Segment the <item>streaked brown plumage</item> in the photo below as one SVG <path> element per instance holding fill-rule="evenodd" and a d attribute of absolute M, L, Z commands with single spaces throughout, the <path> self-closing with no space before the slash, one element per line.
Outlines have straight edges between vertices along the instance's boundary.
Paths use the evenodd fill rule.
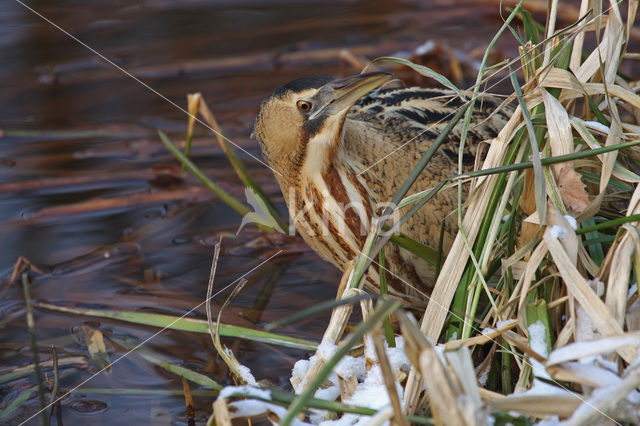
<path fill-rule="evenodd" d="M 416 87 L 378 89 L 392 77 L 386 73 L 368 73 L 337 80 L 326 77 L 315 77 L 296 80 L 275 90 L 262 104 L 255 123 L 254 134 L 260 142 L 265 156 L 274 171 L 297 229 L 308 244 L 322 257 L 344 271 L 348 261 L 358 253 L 367 235 L 372 218 L 379 214 L 406 178 L 415 164 L 464 102 L 449 90 Z M 402 226 L 401 232 L 437 250 L 442 224 L 444 220 L 444 246 L 447 251 L 455 235 L 456 192 L 451 190 L 439 194 Z M 418 296 L 433 284 L 433 267 L 410 253 L 394 245 L 389 245 L 385 252 L 393 288 L 400 293 Z M 464 162 L 467 169 L 473 167 L 479 142 L 494 137 L 507 120 L 502 114 L 489 115 L 498 105 L 492 98 L 485 97 L 477 105 L 464 153 Z M 409 194 L 433 187 L 457 171 L 459 137 L 461 129 L 459 124 L 413 186 Z M 377 275 L 372 267 L 365 285 L 375 291 Z"/>

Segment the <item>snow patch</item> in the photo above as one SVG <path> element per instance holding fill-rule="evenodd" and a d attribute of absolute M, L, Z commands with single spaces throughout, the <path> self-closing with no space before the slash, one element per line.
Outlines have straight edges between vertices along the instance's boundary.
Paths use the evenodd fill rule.
<path fill-rule="evenodd" d="M 584 125 L 587 127 L 601 132 L 607 134 L 610 132 L 610 128 L 607 126 L 599 122 L 593 121 L 583 121 Z"/>
<path fill-rule="evenodd" d="M 229 407 L 234 410 L 232 414 L 234 418 L 241 417 L 251 417 L 270 412 L 276 414 L 281 419 L 285 417 L 287 412 L 286 408 L 275 404 L 262 401 L 250 400 L 238 400 L 229 404 Z M 309 423 L 303 422 L 296 418 L 290 423 L 295 426 L 304 426 L 309 425 Z"/>
<path fill-rule="evenodd" d="M 567 229 L 559 225 L 553 225 L 550 229 L 549 231 L 551 236 L 554 238 L 562 240 L 566 237 L 567 233 Z"/>
<path fill-rule="evenodd" d="M 578 228 L 578 224 L 576 220 L 573 216 L 568 215 L 564 215 L 564 218 L 573 229 L 573 230 L 577 230 Z"/>
<path fill-rule="evenodd" d="M 340 394 L 340 390 L 338 385 L 335 385 L 324 388 L 317 389 L 314 395 L 317 398 L 326 400 L 331 401 L 335 401 Z"/>
<path fill-rule="evenodd" d="M 227 398 L 236 394 L 252 397 L 264 399 L 271 400 L 271 391 L 250 386 L 228 386 L 223 388 L 219 393 L 219 398 Z"/>
<path fill-rule="evenodd" d="M 546 329 L 542 321 L 538 320 L 528 326 L 529 338 L 529 343 L 530 347 L 533 351 L 546 358 L 548 355 L 548 351 L 546 339 Z M 551 379 L 544 366 L 538 361 L 532 358 L 530 360 L 533 370 L 534 375 L 542 378 Z"/>
<path fill-rule="evenodd" d="M 501 329 L 511 325 L 514 324 L 515 321 L 512 319 L 509 319 L 505 320 L 500 320 L 496 323 L 496 327 L 497 329 Z"/>
<path fill-rule="evenodd" d="M 480 375 L 477 378 L 478 382 L 484 387 L 485 386 L 489 376 L 490 368 L 485 368 L 480 371 Z"/>
<path fill-rule="evenodd" d="M 364 380 L 366 372 L 366 363 L 365 359 L 361 357 L 355 358 L 351 356 L 345 355 L 337 365 L 334 371 L 336 374 L 344 379 L 346 379 L 354 375 L 360 380 Z"/>
<path fill-rule="evenodd" d="M 562 388 L 542 381 L 534 378 L 532 385 L 530 389 L 523 393 L 525 395 L 544 395 L 548 396 L 553 395 L 565 395 L 570 394 L 570 392 Z"/>
<path fill-rule="evenodd" d="M 247 367 L 243 365 L 238 365 L 237 368 L 244 382 L 246 382 L 248 385 L 257 386 L 257 383 L 255 378 L 252 374 L 250 369 Z"/>
<path fill-rule="evenodd" d="M 528 326 L 529 337 L 530 345 L 531 349 L 540 355 L 546 358 L 548 355 L 548 351 L 546 339 L 546 328 L 542 321 L 538 320 Z"/>
<path fill-rule="evenodd" d="M 327 400 L 336 400 L 340 394 L 338 376 L 345 378 L 355 375 L 359 382 L 353 394 L 342 402 L 346 404 L 350 404 L 379 410 L 390 406 L 390 401 L 380 367 L 376 364 L 367 369 L 367 359 L 376 362 L 377 358 L 371 337 L 367 335 L 365 356 L 356 357 L 346 356 L 339 362 L 335 369 L 335 373 L 328 378 L 332 385 L 316 391 L 315 397 Z M 309 418 L 312 423 L 324 426 L 343 426 L 366 425 L 373 417 L 347 413 L 337 420 L 326 420 L 326 412 L 315 409 Z M 409 372 L 411 365 L 405 351 L 405 340 L 399 335 L 395 340 L 396 347 L 388 347 L 386 340 L 384 343 L 390 366 L 394 372 L 401 371 Z M 298 361 L 293 368 L 293 374 L 303 378 L 310 365 L 319 356 L 313 355 L 311 359 Z M 396 388 L 399 398 L 403 399 L 403 389 L 399 383 L 395 383 Z M 335 349 L 328 345 L 323 350 L 325 355 L 329 353 L 334 353 Z"/>
<path fill-rule="evenodd" d="M 576 341 L 588 341 L 593 340 L 600 337 L 600 335 L 586 311 L 580 305 L 576 305 Z"/>
<path fill-rule="evenodd" d="M 377 361 L 377 357 L 374 344 L 373 339 L 371 335 L 367 335 L 365 339 L 365 346 L 364 344 L 365 353 L 364 351 L 365 358 L 373 361 Z M 386 340 L 385 342 L 385 348 L 386 346 Z"/>
<path fill-rule="evenodd" d="M 485 327 L 481 332 L 482 335 L 487 335 L 492 333 L 496 331 L 494 328 L 490 327 Z"/>
<path fill-rule="evenodd" d="M 345 401 L 346 403 L 371 408 L 376 410 L 384 407 L 390 404 L 390 402 L 380 367 L 376 365 L 369 370 L 365 379 L 357 388 L 353 395 Z M 396 389 L 401 401 L 403 398 L 403 388 L 396 382 Z"/>
<path fill-rule="evenodd" d="M 406 372 L 409 372 L 411 365 L 409 360 L 406 354 L 405 347 L 405 343 L 403 337 L 397 336 L 395 339 L 396 348 L 391 348 L 387 347 L 387 355 L 390 364 L 393 370 L 402 370 Z"/>
<path fill-rule="evenodd" d="M 256 416 L 270 411 L 276 414 L 281 418 L 285 416 L 287 411 L 284 407 L 258 400 L 246 399 L 248 400 L 240 400 L 229 403 L 229 406 L 234 408 L 233 417 L 245 417 Z"/>
<path fill-rule="evenodd" d="M 292 377 L 301 380 L 303 379 L 310 366 L 310 362 L 309 360 L 301 359 L 296 362 L 292 370 Z"/>
<path fill-rule="evenodd" d="M 337 349 L 336 345 L 330 342 L 321 342 L 317 349 L 316 353 L 316 357 L 317 356 L 324 360 L 329 360 L 335 353 Z"/>

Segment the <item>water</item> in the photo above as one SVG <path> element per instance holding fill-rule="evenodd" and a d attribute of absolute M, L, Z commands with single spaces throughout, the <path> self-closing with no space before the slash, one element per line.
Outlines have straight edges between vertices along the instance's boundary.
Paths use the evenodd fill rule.
<path fill-rule="evenodd" d="M 30 6 L 143 82 L 134 80 L 14 0 L 0 3 L 0 128 L 5 132 L 0 141 L 0 269 L 3 293 L 0 302 L 1 372 L 32 363 L 21 288 L 16 282 L 7 287 L 13 266 L 22 255 L 36 267 L 30 270 L 32 300 L 61 306 L 126 310 L 181 315 L 199 305 L 205 297 L 213 244 L 224 235 L 215 289 L 223 288 L 281 249 L 285 251 L 247 276 L 249 284 L 221 315 L 224 322 L 254 328 L 334 296 L 340 273 L 309 251 L 301 240 L 266 236 L 250 228 L 233 238 L 241 218 L 189 176 L 181 176 L 176 162 L 161 143 L 155 130 L 162 129 L 177 142 L 183 140 L 187 117 L 177 106 L 186 107 L 186 94 L 201 91 L 227 136 L 259 159 L 258 148 L 248 137 L 259 102 L 275 87 L 299 76 L 318 74 L 343 75 L 360 71 L 339 59 L 340 50 L 347 48 L 357 56 L 373 57 L 409 52 L 428 40 L 447 44 L 470 67 L 500 24 L 492 7 L 480 7 L 475 2 L 361 1 L 300 2 L 282 1 L 151 1 L 29 2 Z M 183 396 L 84 394 L 79 390 L 61 403 L 63 424 L 188 423 Z M 111 361 L 125 353 L 108 339 L 116 335 L 143 341 L 157 330 L 110 320 L 76 316 L 35 308 L 35 321 L 41 361 L 51 359 L 50 344 L 56 345 L 60 359 L 88 354 L 78 330 L 88 323 L 106 335 Z M 230 379 L 208 336 L 169 330 L 154 338 L 146 346 L 178 363 L 228 384 Z M 132 354 L 81 387 L 107 389 L 182 390 L 181 380 Z M 240 340 L 224 340 L 258 379 L 286 389 L 291 366 L 306 353 Z M 215 139 L 199 128 L 191 158 L 215 181 L 239 198 L 244 192 Z M 283 328 L 282 333 L 318 341 L 328 318 L 326 314 Z M 251 173 L 282 208 L 282 198 L 269 171 L 248 154 L 241 154 Z M 2 408 L 35 382 L 32 376 L 1 385 Z M 68 389 L 90 377 L 98 368 L 89 359 L 60 384 Z M 35 395 L 4 421 L 14 424 L 27 419 L 39 409 Z M 198 424 L 210 414 L 212 397 L 195 397 Z M 214 315 L 228 294 L 227 290 L 214 299 Z M 397 70 L 410 83 L 423 82 L 405 71 Z M 190 315 L 203 318 L 203 305 Z M 431 65 L 446 67 L 446 60 Z"/>

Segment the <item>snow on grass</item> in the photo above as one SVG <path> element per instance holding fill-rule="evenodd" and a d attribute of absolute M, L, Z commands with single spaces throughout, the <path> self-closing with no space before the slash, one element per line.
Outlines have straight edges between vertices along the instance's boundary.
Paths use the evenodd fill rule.
<path fill-rule="evenodd" d="M 379 365 L 373 365 L 367 372 L 364 381 L 359 384 L 352 396 L 342 402 L 348 404 L 379 410 L 390 405 L 390 401 Z M 340 419 L 323 421 L 319 424 L 322 426 L 340 426 L 363 425 L 367 424 L 371 417 L 367 416 L 352 414 L 345 414 Z M 396 383 L 396 389 L 401 400 L 403 397 L 403 387 L 398 383 Z"/>
<path fill-rule="evenodd" d="M 491 327 L 486 327 L 481 331 L 481 335 L 487 335 L 492 333 L 496 331 L 497 330 Z"/>
<path fill-rule="evenodd" d="M 345 379 L 355 376 L 358 380 L 358 384 L 353 394 L 341 402 L 379 410 L 390 405 L 390 401 L 380 368 L 377 362 L 377 357 L 371 337 L 368 336 L 364 355 L 359 357 L 345 356 L 337 365 L 334 371 L 328 378 L 329 386 L 316 390 L 314 397 L 334 401 L 340 396 L 340 390 L 338 377 Z M 324 426 L 342 426 L 363 425 L 372 420 L 370 416 L 351 414 L 344 414 L 341 418 L 334 420 L 326 420 L 327 411 L 315 410 L 309 418 L 312 423 Z M 395 373 L 401 370 L 407 372 L 411 369 L 411 365 L 405 351 L 405 340 L 400 336 L 396 336 L 395 341 L 396 347 L 388 347 L 385 340 L 385 347 L 390 366 Z M 310 365 L 319 357 L 325 357 L 334 354 L 337 347 L 330 345 L 321 345 L 319 352 L 308 360 L 300 360 L 296 362 L 291 374 L 296 378 L 303 379 Z M 402 401 L 403 395 L 403 389 L 400 383 L 396 383 L 396 391 Z M 367 369 L 367 359 L 375 364 Z"/>
<path fill-rule="evenodd" d="M 553 385 L 537 379 L 534 379 L 531 388 L 530 388 L 522 394 L 527 396 L 538 395 L 566 395 L 572 393 L 561 387 Z"/>
<path fill-rule="evenodd" d="M 229 403 L 229 408 L 230 406 L 234 418 L 245 417 L 251 417 L 271 413 L 275 414 L 281 419 L 285 417 L 287 412 L 286 408 L 275 404 L 262 401 L 252 400 L 240 400 Z M 309 423 L 303 422 L 296 418 L 290 423 L 295 426 L 304 426 L 309 425 Z"/>
<path fill-rule="evenodd" d="M 294 383 L 299 383 L 296 387 L 296 389 L 305 389 L 307 382 L 305 377 L 309 368 L 314 365 L 320 362 L 329 360 L 337 350 L 337 346 L 335 344 L 328 342 L 322 342 L 318 347 L 316 353 L 307 360 L 298 360 L 293 366 L 291 381 Z"/>
<path fill-rule="evenodd" d="M 354 375 L 360 380 L 364 380 L 366 372 L 366 360 L 362 357 L 353 357 L 347 355 L 341 359 L 334 370 L 336 374 L 344 379 L 347 379 L 353 375 Z"/>
<path fill-rule="evenodd" d="M 250 369 L 247 367 L 243 365 L 238 365 L 237 368 L 238 370 L 241 375 L 241 377 L 244 381 L 245 382 L 250 385 L 257 386 L 257 382 L 255 378 L 252 374 Z"/>
<path fill-rule="evenodd" d="M 583 122 L 585 126 L 594 130 L 596 130 L 605 134 L 609 134 L 610 128 L 607 126 L 599 122 L 593 121 L 585 121 Z"/>
<path fill-rule="evenodd" d="M 591 341 L 580 341 L 558 348 L 551 352 L 548 358 L 548 364 L 552 365 L 574 360 L 580 360 L 580 362 L 593 362 L 596 356 L 612 352 L 623 346 L 632 345 L 637 347 L 639 343 L 639 339 L 637 335 L 629 335 L 620 337 L 615 336 L 596 339 Z M 603 359 L 600 358 L 596 361 L 601 365 L 610 368 L 605 364 Z M 613 363 L 608 363 L 613 369 L 612 371 L 617 372 L 617 366 Z"/>
<path fill-rule="evenodd" d="M 529 346 L 533 351 L 546 358 L 549 355 L 546 338 L 546 327 L 542 321 L 538 320 L 528 326 L 529 338 Z M 538 361 L 532 358 L 530 358 L 531 365 L 535 376 L 547 379 L 551 379 L 550 375 L 547 372 L 545 367 Z M 534 387 L 536 384 L 534 379 L 534 381 Z"/>
<path fill-rule="evenodd" d="M 409 372 L 411 365 L 409 360 L 406 354 L 404 338 L 398 335 L 395 339 L 396 348 L 390 348 L 385 345 L 388 359 L 391 366 L 393 370 L 402 370 L 406 372 Z"/>
<path fill-rule="evenodd" d="M 489 376 L 490 370 L 490 368 L 483 368 L 477 377 L 477 379 L 480 384 L 480 385 L 484 387 L 486 384 Z"/>
<path fill-rule="evenodd" d="M 515 323 L 517 322 L 517 320 L 511 319 L 507 319 L 505 320 L 501 320 L 497 321 L 496 326 L 497 329 L 500 329 L 511 326 Z"/>
<path fill-rule="evenodd" d="M 319 357 L 324 360 L 329 360 L 335 353 L 338 347 L 334 344 L 329 342 L 322 342 L 318 347 L 315 356 Z"/>
<path fill-rule="evenodd" d="M 576 326 L 575 335 L 577 341 L 586 341 L 593 340 L 601 336 L 600 335 L 592 321 L 583 307 L 579 305 L 576 305 Z"/>
<path fill-rule="evenodd" d="M 559 225 L 553 225 L 550 229 L 549 231 L 551 236 L 554 238 L 562 240 L 566 237 L 567 233 L 567 229 Z"/>
<path fill-rule="evenodd" d="M 223 388 L 219 393 L 219 398 L 227 398 L 235 395 L 239 395 L 253 397 L 262 399 L 271 400 L 271 390 L 261 389 L 256 387 L 250 386 L 228 386 Z"/>
<path fill-rule="evenodd" d="M 577 230 L 578 228 L 578 224 L 576 220 L 573 216 L 568 215 L 564 215 L 564 218 L 573 229 L 573 230 Z"/>
<path fill-rule="evenodd" d="M 314 395 L 315 398 L 331 401 L 335 401 L 340 395 L 340 389 L 338 384 L 334 384 L 325 388 L 321 388 L 317 389 Z"/>
<path fill-rule="evenodd" d="M 302 381 L 307 372 L 310 365 L 310 360 L 301 359 L 296 362 L 292 370 L 292 379 L 299 379 L 299 381 Z"/>

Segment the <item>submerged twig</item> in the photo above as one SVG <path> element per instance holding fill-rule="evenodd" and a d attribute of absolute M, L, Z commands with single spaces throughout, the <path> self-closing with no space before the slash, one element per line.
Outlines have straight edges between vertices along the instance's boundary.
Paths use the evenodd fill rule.
<path fill-rule="evenodd" d="M 213 344 L 219 355 L 237 379 L 255 386 L 255 380 L 247 368 L 241 365 L 235 357 L 233 353 L 221 343 L 220 336 L 220 330 L 221 316 L 224 309 L 228 304 L 242 289 L 248 281 L 244 278 L 240 280 L 229 296 L 219 309 L 216 323 L 213 322 L 211 308 L 211 300 L 213 292 L 213 286 L 215 277 L 222 239 L 220 239 L 215 245 L 213 258 L 206 299 L 206 310 L 209 329 Z"/>
<path fill-rule="evenodd" d="M 41 406 L 40 415 L 43 426 L 48 426 L 48 421 L 46 411 L 46 405 L 44 393 L 45 392 L 41 368 L 40 369 L 39 352 L 36 341 L 35 330 L 35 325 L 34 321 L 29 288 L 30 285 L 28 275 L 24 272 L 22 275 L 22 282 L 25 306 L 26 310 L 26 319 L 30 341 L 31 348 L 34 362 L 39 401 Z"/>

